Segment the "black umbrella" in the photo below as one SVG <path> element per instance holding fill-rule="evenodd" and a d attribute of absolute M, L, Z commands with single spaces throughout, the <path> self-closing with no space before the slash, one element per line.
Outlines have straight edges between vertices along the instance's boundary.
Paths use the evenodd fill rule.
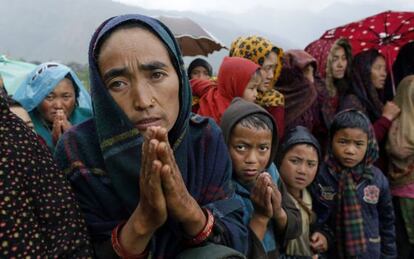
<path fill-rule="evenodd" d="M 201 55 L 206 56 L 211 53 L 221 50 L 223 48 L 227 49 L 227 47 L 223 44 L 209 32 L 191 19 L 185 17 L 173 16 L 158 16 L 160 17 L 155 17 L 166 25 L 173 33 L 180 46 L 183 56 L 194 56 Z"/>

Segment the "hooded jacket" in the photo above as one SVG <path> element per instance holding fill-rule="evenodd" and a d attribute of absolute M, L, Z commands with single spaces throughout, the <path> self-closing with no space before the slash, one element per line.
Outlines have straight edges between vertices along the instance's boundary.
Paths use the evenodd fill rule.
<path fill-rule="evenodd" d="M 329 248 L 329 258 L 334 258 L 340 256 L 347 256 L 350 251 L 349 247 L 355 244 L 357 240 L 353 238 L 357 226 L 353 225 L 349 232 L 344 231 L 352 218 L 354 217 L 351 223 L 358 222 L 359 213 L 362 220 L 362 237 L 365 241 L 366 245 L 366 249 L 359 250 L 356 257 L 364 259 L 373 258 L 397 258 L 395 239 L 394 213 L 389 185 L 388 181 L 382 172 L 372 164 L 378 157 L 378 146 L 375 137 L 374 129 L 370 126 L 367 133 L 367 149 L 363 160 L 357 165 L 351 168 L 343 167 L 333 153 L 331 144 L 328 150 L 328 158 L 325 163 L 320 166 L 319 171 L 315 179 L 310 188 L 313 199 L 314 209 L 318 216 L 317 225 L 326 224 L 335 232 L 335 242 L 337 247 L 333 246 Z M 352 194 L 349 190 L 340 191 L 340 185 L 344 175 L 351 175 L 355 182 L 355 205 L 346 207 L 349 210 L 344 210 L 344 201 L 349 198 Z M 356 110 L 348 110 L 340 113 L 353 112 L 362 116 L 369 126 L 369 119 L 361 112 Z M 334 237 L 325 232 L 328 240 L 334 240 Z M 329 138 L 330 144 L 334 136 L 331 132 Z M 350 208 L 354 210 L 349 214 Z M 340 219 L 338 225 L 338 215 Z"/>
<path fill-rule="evenodd" d="M 302 222 L 306 222 L 310 224 L 302 227 L 302 233 L 299 238 L 288 243 L 284 251 L 286 253 L 302 253 L 302 255 L 296 255 L 289 254 L 288 258 L 293 258 L 293 256 L 303 256 L 303 258 L 311 258 L 311 255 L 304 255 L 308 253 L 312 253 L 310 250 L 310 242 L 309 238 L 311 234 L 315 232 L 330 233 L 332 232 L 325 223 L 318 228 L 315 223 L 316 216 L 313 210 L 313 204 L 302 200 L 302 202 L 297 201 L 297 206 L 299 207 L 305 205 L 313 214 L 304 213 L 306 218 L 302 218 Z M 317 139 L 312 135 L 308 129 L 302 126 L 296 126 L 287 132 L 279 148 L 276 160 L 276 165 L 280 168 L 283 159 L 288 151 L 292 149 L 296 145 L 303 144 L 307 144 L 312 146 L 316 149 L 319 163 L 320 165 L 322 158 L 322 153 L 320 145 Z M 310 197 L 310 194 L 307 190 L 302 197 Z M 291 199 L 295 199 L 293 195 Z"/>
<path fill-rule="evenodd" d="M 249 258 L 272 258 L 278 254 L 278 249 L 286 240 L 295 238 L 301 234 L 301 226 L 300 213 L 291 199 L 287 194 L 286 189 L 283 183 L 279 178 L 279 174 L 273 162 L 276 155 L 278 144 L 277 126 L 272 117 L 267 111 L 258 105 L 246 101 L 241 98 L 235 98 L 227 110 L 223 114 L 221 126 L 225 141 L 228 145 L 232 133 L 232 129 L 236 126 L 239 121 L 254 114 L 262 114 L 266 116 L 271 120 L 273 125 L 272 140 L 272 146 L 270 158 L 267 165 L 267 171 L 272 177 L 274 181 L 278 186 L 282 196 L 282 206 L 287 215 L 287 224 L 284 233 L 277 233 L 275 229 L 275 222 L 270 221 L 263 241 L 260 241 L 250 229 L 249 248 Z M 235 186 L 236 192 L 240 196 L 244 206 L 245 214 L 243 218 L 245 225 L 249 224 L 251 216 L 254 210 L 253 205 L 250 199 L 250 188 L 240 183 L 233 176 L 233 182 Z"/>

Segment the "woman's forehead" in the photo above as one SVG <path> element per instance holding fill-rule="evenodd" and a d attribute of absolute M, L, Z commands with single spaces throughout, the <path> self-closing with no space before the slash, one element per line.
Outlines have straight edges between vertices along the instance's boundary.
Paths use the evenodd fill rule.
<path fill-rule="evenodd" d="M 63 78 L 56 86 L 51 92 L 52 93 L 60 93 L 75 92 L 75 86 L 73 83 L 73 81 L 67 78 Z"/>
<path fill-rule="evenodd" d="M 167 49 L 161 40 L 151 32 L 141 28 L 130 28 L 126 29 L 122 29 L 115 31 L 103 42 L 98 58 L 98 64 L 101 69 L 108 61 L 121 63 L 118 65 L 124 65 L 129 62 L 137 62 L 141 64 L 157 61 L 164 63 L 168 65 L 172 65 Z"/>
<path fill-rule="evenodd" d="M 106 45 L 110 45 L 110 44 L 118 46 L 120 45 L 124 46 L 133 47 L 140 47 L 145 44 L 149 45 L 153 45 L 154 48 L 159 48 L 161 45 L 165 50 L 166 48 L 160 39 L 152 32 L 144 28 L 140 27 L 121 27 L 116 29 L 101 41 L 101 53 L 103 48 L 104 49 Z"/>

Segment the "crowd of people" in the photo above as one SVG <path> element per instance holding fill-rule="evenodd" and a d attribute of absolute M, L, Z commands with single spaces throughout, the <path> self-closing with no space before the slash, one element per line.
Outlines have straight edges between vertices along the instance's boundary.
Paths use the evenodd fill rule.
<path fill-rule="evenodd" d="M 180 48 L 170 30 L 157 19 L 137 14 L 112 17 L 101 24 L 92 36 L 89 47 L 90 93 L 71 69 L 63 64 L 48 62 L 39 65 L 22 83 L 13 96 L 9 96 L 3 85 L 0 89 L 0 258 L 258 258 L 414 258 L 414 78 L 414 41 L 403 47 L 392 68 L 387 67 L 384 55 L 374 49 L 352 55 L 352 47 L 344 37 L 333 42 L 329 52 L 317 57 L 303 50 L 284 50 L 262 36 L 243 36 L 234 40 L 216 75 L 206 59 L 197 58 L 185 69 Z M 396 95 L 390 94 L 389 70 L 395 75 Z"/>

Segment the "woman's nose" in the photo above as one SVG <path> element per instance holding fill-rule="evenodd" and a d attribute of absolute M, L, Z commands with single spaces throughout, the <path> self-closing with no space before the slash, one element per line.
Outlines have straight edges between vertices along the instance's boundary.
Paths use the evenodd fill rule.
<path fill-rule="evenodd" d="M 61 102 L 60 98 L 56 98 L 53 103 L 53 107 L 57 109 L 59 109 L 63 107 L 62 100 Z"/>
<path fill-rule="evenodd" d="M 139 110 L 145 109 L 152 105 L 156 101 L 149 88 L 149 87 L 142 83 L 137 83 L 137 84 L 133 86 L 132 93 L 131 95 L 134 107 Z"/>

